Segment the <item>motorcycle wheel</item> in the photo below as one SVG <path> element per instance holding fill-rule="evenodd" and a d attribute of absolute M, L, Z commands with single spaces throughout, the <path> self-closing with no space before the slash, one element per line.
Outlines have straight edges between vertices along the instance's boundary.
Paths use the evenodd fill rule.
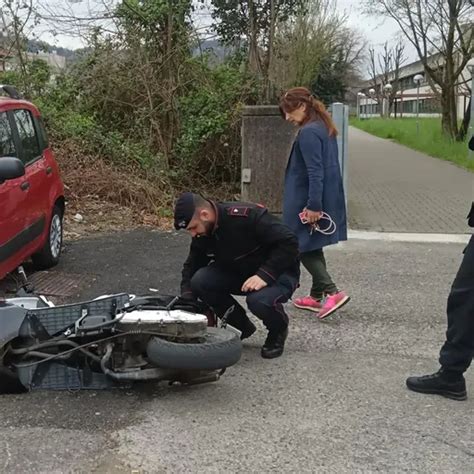
<path fill-rule="evenodd" d="M 232 366 L 240 360 L 242 349 L 242 344 L 238 335 L 228 330 L 221 328 L 208 327 L 206 336 L 204 342 L 194 343 L 178 343 L 172 342 L 156 337 L 152 338 L 149 342 L 147 348 L 147 353 L 149 361 L 156 366 L 170 369 L 209 370 L 216 370 Z"/>

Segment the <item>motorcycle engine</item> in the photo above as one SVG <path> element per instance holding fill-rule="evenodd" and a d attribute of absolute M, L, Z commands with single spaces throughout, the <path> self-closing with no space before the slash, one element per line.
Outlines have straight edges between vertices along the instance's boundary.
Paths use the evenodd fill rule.
<path fill-rule="evenodd" d="M 166 338 L 166 337 L 192 340 L 203 336 L 207 333 L 208 320 L 207 316 L 176 309 L 177 310 L 169 310 L 135 309 L 118 316 L 118 326 L 121 330 L 137 332 L 151 332 Z"/>

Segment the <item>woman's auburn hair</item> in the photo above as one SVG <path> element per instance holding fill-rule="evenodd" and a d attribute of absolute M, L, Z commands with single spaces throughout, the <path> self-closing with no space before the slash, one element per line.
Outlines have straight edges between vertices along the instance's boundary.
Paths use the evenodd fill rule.
<path fill-rule="evenodd" d="M 303 87 L 295 87 L 284 93 L 280 100 L 279 107 L 283 118 L 285 118 L 285 113 L 290 113 L 297 109 L 303 105 L 306 105 L 306 117 L 302 124 L 303 125 L 309 122 L 315 121 L 319 121 L 323 122 L 327 129 L 330 137 L 337 136 L 338 132 L 331 116 L 322 102 L 315 98 L 307 88 Z"/>

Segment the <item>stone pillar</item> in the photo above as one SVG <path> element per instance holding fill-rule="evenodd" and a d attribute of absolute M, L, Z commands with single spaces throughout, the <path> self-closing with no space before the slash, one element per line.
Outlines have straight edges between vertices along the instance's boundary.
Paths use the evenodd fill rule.
<path fill-rule="evenodd" d="M 271 211 L 277 213 L 282 213 L 283 184 L 286 167 L 291 148 L 297 129 L 282 118 L 278 106 L 246 106 L 243 110 L 242 131 L 242 162 L 241 199 L 245 201 L 261 203 Z"/>
<path fill-rule="evenodd" d="M 282 207 L 284 175 L 294 139 L 297 131 L 296 127 L 283 120 L 280 114 L 278 106 L 246 106 L 243 111 L 242 130 L 242 163 L 241 186 L 241 199 L 245 201 L 261 203 L 274 213 L 282 213 Z M 329 108 L 338 131 L 338 145 L 339 159 L 347 201 L 347 180 L 349 107 L 341 103 L 334 103 Z"/>

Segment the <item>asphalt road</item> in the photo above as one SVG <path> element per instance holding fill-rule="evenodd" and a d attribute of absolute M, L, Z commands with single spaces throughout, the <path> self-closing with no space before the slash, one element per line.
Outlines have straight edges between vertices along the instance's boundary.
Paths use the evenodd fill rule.
<path fill-rule="evenodd" d="M 275 360 L 262 360 L 258 352 L 266 334 L 260 329 L 245 345 L 241 363 L 228 370 L 218 383 L 191 387 L 169 387 L 165 385 L 143 385 L 130 390 L 72 393 L 40 392 L 0 397 L 0 472 L 235 472 L 365 472 L 370 471 L 471 472 L 474 461 L 474 376 L 468 373 L 468 387 L 471 397 L 467 402 L 457 402 L 434 396 L 424 396 L 407 391 L 403 382 L 408 375 L 437 369 L 437 354 L 444 337 L 446 295 L 461 258 L 462 244 L 415 244 L 360 241 L 354 240 L 327 251 L 329 266 L 338 284 L 352 294 L 352 302 L 326 322 L 320 322 L 310 314 L 290 308 L 291 330 L 284 356 Z M 91 298 L 103 293 L 123 291 L 142 293 L 153 287 L 167 294 L 177 291 L 181 263 L 186 252 L 188 237 L 169 233 L 138 231 L 68 243 L 61 265 L 54 270 L 66 277 L 82 275 L 75 299 Z"/>

